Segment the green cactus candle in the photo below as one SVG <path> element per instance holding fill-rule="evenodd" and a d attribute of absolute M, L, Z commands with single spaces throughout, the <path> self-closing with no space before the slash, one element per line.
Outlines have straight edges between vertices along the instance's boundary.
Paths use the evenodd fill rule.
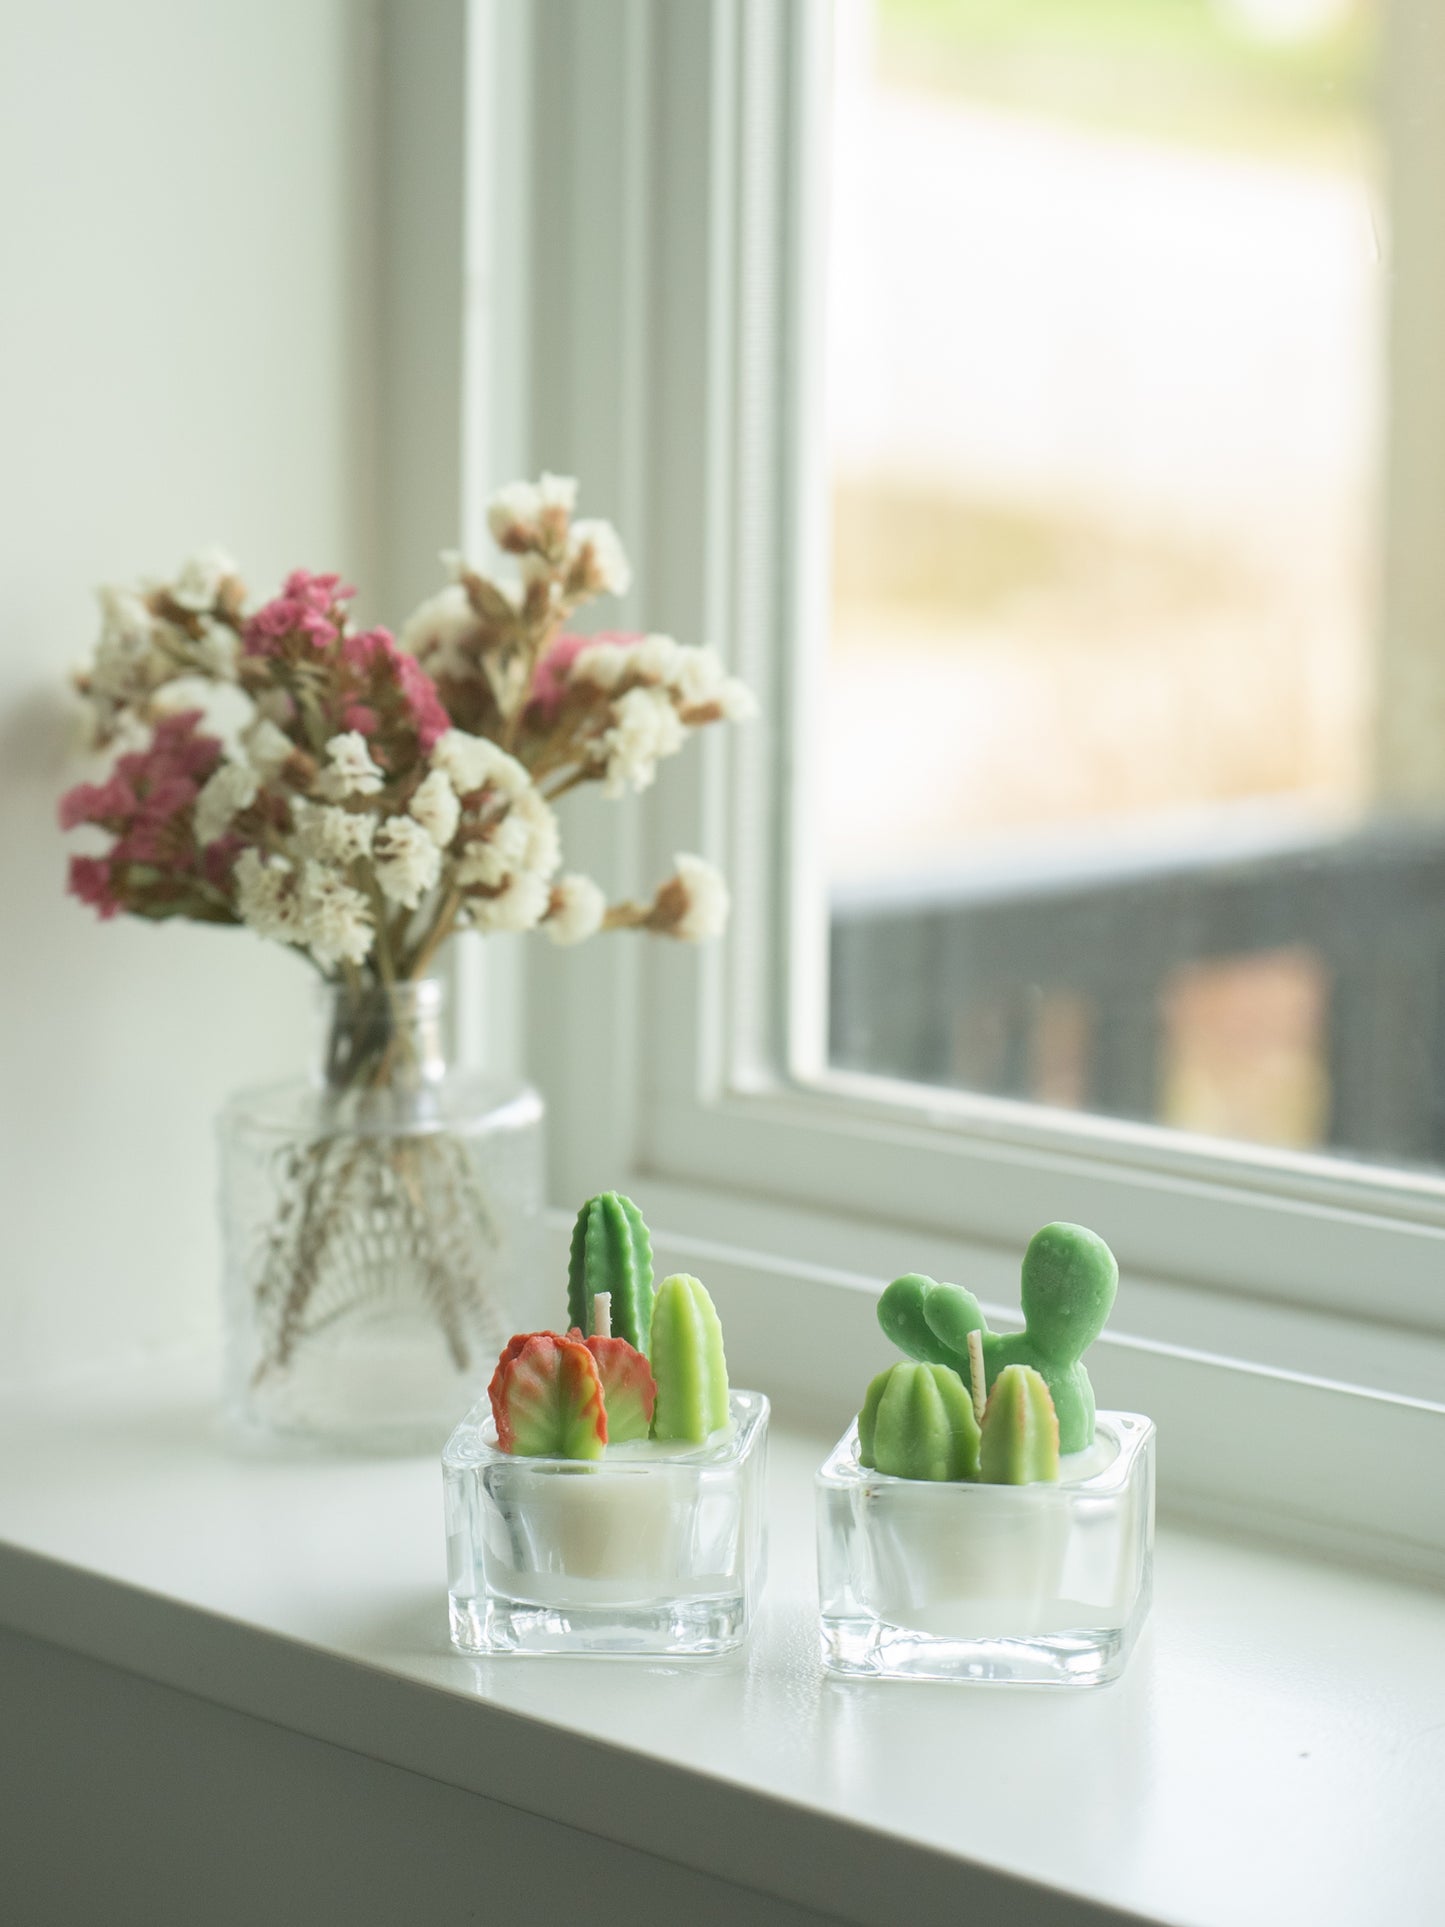
<path fill-rule="evenodd" d="M 891 1476 L 936 1481 L 971 1479 L 979 1474 L 980 1431 L 968 1390 L 955 1372 L 941 1364 L 901 1361 L 876 1376 L 869 1386 L 858 1421 L 860 1464 Z"/>
<path fill-rule="evenodd" d="M 1058 1420 L 1060 1452 L 1068 1454 L 1084 1450 L 1093 1442 L 1095 1400 L 1081 1356 L 1103 1329 L 1117 1292 L 1118 1268 L 1109 1247 L 1094 1232 L 1075 1224 L 1053 1223 L 1038 1231 L 1027 1246 L 1022 1269 L 1021 1296 L 1026 1330 L 1016 1334 L 990 1334 L 972 1293 L 910 1273 L 888 1285 L 879 1302 L 879 1325 L 899 1348 L 918 1360 L 947 1365 L 969 1381 L 968 1334 L 980 1331 L 989 1387 L 1010 1364 L 1028 1365 L 1047 1385 Z"/>
<path fill-rule="evenodd" d="M 979 1476 L 984 1483 L 1015 1484 L 1055 1481 L 1059 1478 L 1059 1424 L 1047 1384 L 1040 1373 L 1028 1365 L 1012 1364 L 1000 1371 L 990 1393 L 983 1420 L 979 1452 Z"/>
<path fill-rule="evenodd" d="M 653 1438 L 701 1442 L 729 1420 L 728 1383 L 721 1325 L 708 1293 L 697 1278 L 680 1273 L 668 1278 L 658 1287 L 652 1310 L 650 1360 L 657 1390 L 652 1429 Z"/>
<path fill-rule="evenodd" d="M 626 1197 L 611 1191 L 594 1197 L 582 1206 L 574 1227 L 569 1258 L 568 1321 L 588 1336 L 594 1332 L 593 1301 L 600 1293 L 610 1296 L 611 1333 L 644 1353 L 649 1349 L 653 1299 L 653 1263 L 649 1232 L 636 1205 Z"/>

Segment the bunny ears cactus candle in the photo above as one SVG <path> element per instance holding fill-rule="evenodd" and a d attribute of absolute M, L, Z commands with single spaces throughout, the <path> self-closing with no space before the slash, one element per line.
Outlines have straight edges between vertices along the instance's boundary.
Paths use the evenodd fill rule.
<path fill-rule="evenodd" d="M 991 1334 L 972 1292 L 911 1273 L 892 1281 L 878 1303 L 880 1327 L 908 1355 L 870 1383 L 856 1422 L 817 1475 L 821 1661 L 830 1671 L 861 1676 L 1089 1685 L 1120 1672 L 1148 1608 L 1153 1536 L 1153 1425 L 1137 1413 L 1098 1413 L 1083 1356 L 1106 1322 L 1118 1289 L 1118 1267 L 1104 1242 L 1083 1226 L 1047 1225 L 1028 1244 L 1022 1267 L 1023 1332 Z"/>
<path fill-rule="evenodd" d="M 626 593 L 631 571 L 611 525 L 575 516 L 576 482 L 546 475 L 501 489 L 488 508 L 498 567 L 444 557 L 453 579 L 392 633 L 353 620 L 354 591 L 336 575 L 295 570 L 271 599 L 255 604 L 230 557 L 213 550 L 191 559 L 172 580 L 102 591 L 103 628 L 93 659 L 78 677 L 94 747 L 114 757 L 101 780 L 77 784 L 60 801 L 61 825 L 88 833 L 96 847 L 70 861 L 69 890 L 99 914 L 235 926 L 294 949 L 324 980 L 327 1029 L 319 1101 L 303 1086 L 283 1104 L 246 1093 L 222 1118 L 229 1331 L 242 1327 L 229 1370 L 233 1414 L 267 1429 L 355 1433 L 381 1444 L 390 1384 L 436 1382 L 424 1435 L 434 1444 L 506 1328 L 506 1274 L 528 1265 L 522 1221 L 536 1218 L 541 1152 L 505 1148 L 541 1125 L 536 1094 L 483 1100 L 445 1065 L 434 965 L 454 932 L 542 932 L 559 945 L 631 929 L 694 943 L 718 935 L 728 916 L 728 888 L 711 864 L 686 852 L 645 901 L 611 901 L 592 877 L 563 871 L 558 799 L 588 789 L 610 800 L 650 787 L 659 764 L 706 726 L 751 715 L 752 699 L 713 651 L 657 635 L 579 632 L 576 619 L 598 597 Z M 318 1402 L 337 1408 L 336 1386 L 302 1388 L 303 1359 L 319 1345 L 351 1360 L 348 1423 L 317 1418 Z M 435 1356 L 387 1367 L 407 1316 Z"/>
<path fill-rule="evenodd" d="M 903 1477 L 981 1478 L 993 1482 L 1023 1483 L 1058 1478 L 1059 1457 L 1085 1451 L 1094 1441 L 1095 1401 L 1081 1356 L 1104 1328 L 1118 1288 L 1118 1264 L 1100 1237 L 1081 1226 L 1056 1222 L 1035 1233 L 1024 1255 L 1021 1284 L 1025 1330 L 1012 1336 L 989 1333 L 976 1297 L 964 1288 L 908 1273 L 885 1288 L 878 1307 L 879 1324 L 896 1345 L 920 1365 L 895 1365 L 873 1380 L 859 1415 L 861 1463 Z"/>

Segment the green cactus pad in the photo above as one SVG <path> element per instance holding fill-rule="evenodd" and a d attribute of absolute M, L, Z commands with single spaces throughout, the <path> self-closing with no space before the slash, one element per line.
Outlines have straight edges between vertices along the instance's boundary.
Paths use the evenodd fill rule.
<path fill-rule="evenodd" d="M 609 1445 L 648 1439 L 656 1401 L 656 1385 L 647 1358 L 622 1338 L 593 1336 L 584 1341 L 594 1360 L 602 1383 Z"/>
<path fill-rule="evenodd" d="M 921 1274 L 908 1274 L 893 1281 L 881 1294 L 877 1315 L 884 1334 L 906 1355 L 926 1363 L 947 1365 L 956 1370 L 960 1354 L 966 1359 L 968 1330 L 984 1328 L 984 1317 L 973 1294 L 957 1286 L 937 1283 Z"/>
<path fill-rule="evenodd" d="M 952 1481 L 976 1478 L 979 1465 L 980 1433 L 969 1393 L 956 1373 L 943 1365 L 901 1360 L 871 1381 L 858 1419 L 860 1464 L 891 1476 L 932 1481 Z"/>
<path fill-rule="evenodd" d="M 611 1332 L 644 1353 L 649 1350 L 653 1295 L 653 1262 L 649 1232 L 636 1205 L 623 1195 L 608 1191 L 587 1201 L 579 1212 L 572 1237 L 569 1261 L 568 1322 L 588 1335 L 593 1329 L 593 1299 L 600 1293 L 611 1294 Z"/>
<path fill-rule="evenodd" d="M 1022 1266 L 1021 1297 L 1026 1326 L 1023 1333 L 985 1338 L 985 1360 L 990 1386 L 1010 1364 L 1032 1366 L 1046 1381 L 1058 1419 L 1060 1452 L 1070 1454 L 1086 1449 L 1094 1439 L 1095 1398 L 1081 1355 L 1103 1329 L 1117 1293 L 1118 1267 L 1110 1248 L 1094 1232 L 1075 1224 L 1053 1223 L 1036 1233 L 1027 1247 Z"/>
<path fill-rule="evenodd" d="M 657 1388 L 651 1435 L 658 1439 L 701 1441 L 729 1421 L 728 1382 L 721 1324 L 707 1291 L 695 1277 L 681 1274 L 667 1278 L 657 1289 L 651 1322 L 651 1365 Z"/>
<path fill-rule="evenodd" d="M 515 1336 L 502 1353 L 488 1389 L 500 1450 L 519 1456 L 594 1460 L 602 1457 L 609 1436 L 601 1377 L 587 1345 L 545 1332 Z"/>
<path fill-rule="evenodd" d="M 1027 1365 L 1013 1364 L 1000 1371 L 988 1399 L 982 1427 L 978 1474 L 985 1483 L 1018 1484 L 1057 1481 L 1059 1474 L 1059 1425 L 1047 1384 L 1041 1374 Z"/>

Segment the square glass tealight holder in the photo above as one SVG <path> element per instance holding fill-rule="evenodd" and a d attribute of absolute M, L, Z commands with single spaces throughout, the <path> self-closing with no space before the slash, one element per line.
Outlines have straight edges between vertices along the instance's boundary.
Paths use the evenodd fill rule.
<path fill-rule="evenodd" d="M 1099 1412 L 1093 1447 L 1062 1460 L 1060 1482 L 1023 1485 L 919 1481 L 884 1475 L 859 1465 L 856 1423 L 816 1475 L 821 1664 L 831 1673 L 858 1677 L 1083 1686 L 1110 1681 L 1121 1672 L 1150 1605 L 1154 1531 L 1154 1424 L 1141 1414 Z"/>
<path fill-rule="evenodd" d="M 764 1484 L 769 1403 L 761 1393 L 735 1389 L 729 1396 L 730 1423 L 702 1443 L 644 1441 L 610 1446 L 600 1461 L 513 1456 L 499 1450 L 488 1402 L 479 1402 L 455 1430 L 444 1451 L 451 1640 L 461 1651 L 478 1654 L 715 1655 L 739 1646 L 745 1637 L 765 1576 Z"/>

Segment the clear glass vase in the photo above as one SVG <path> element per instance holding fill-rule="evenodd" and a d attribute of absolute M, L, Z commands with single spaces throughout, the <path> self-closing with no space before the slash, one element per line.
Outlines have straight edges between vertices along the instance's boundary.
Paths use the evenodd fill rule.
<path fill-rule="evenodd" d="M 542 1102 L 534 1090 L 449 1068 L 443 1044 L 441 983 L 428 979 L 395 985 L 327 986 L 323 992 L 323 1048 L 314 1077 L 237 1094 L 220 1117 L 222 1227 L 225 1251 L 226 1403 L 229 1420 L 250 1434 L 302 1437 L 360 1450 L 436 1451 L 484 1386 L 512 1327 L 508 1308 L 519 1281 L 536 1261 L 543 1199 Z"/>

